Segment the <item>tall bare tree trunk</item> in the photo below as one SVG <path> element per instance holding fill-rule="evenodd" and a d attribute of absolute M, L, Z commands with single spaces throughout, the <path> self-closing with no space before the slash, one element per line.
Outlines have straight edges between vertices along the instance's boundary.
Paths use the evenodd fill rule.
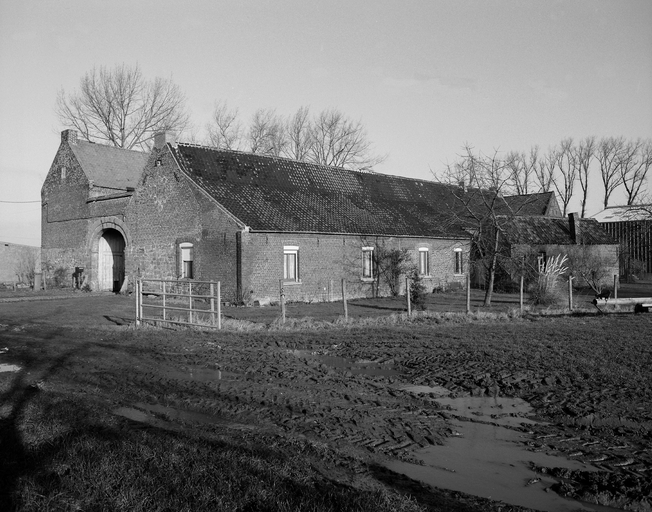
<path fill-rule="evenodd" d="M 488 269 L 489 273 L 489 281 L 486 289 L 484 301 L 484 306 L 490 306 L 492 298 L 494 286 L 495 279 L 495 275 L 497 263 L 497 258 L 499 247 L 499 233 L 497 230 L 496 233 L 495 240 L 490 265 Z"/>

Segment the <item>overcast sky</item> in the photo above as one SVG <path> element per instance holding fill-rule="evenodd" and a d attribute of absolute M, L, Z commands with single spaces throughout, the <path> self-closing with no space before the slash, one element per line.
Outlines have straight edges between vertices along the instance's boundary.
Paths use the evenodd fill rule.
<path fill-rule="evenodd" d="M 314 112 L 333 106 L 365 125 L 377 152 L 390 155 L 376 171 L 427 180 L 456 156 L 467 142 L 483 152 L 525 150 L 536 144 L 544 150 L 567 137 L 603 136 L 652 137 L 652 0 L 531 0 L 276 0 L 272 1 L 220 0 L 100 0 L 0 0 L 0 241 L 40 245 L 40 203 L 7 203 L 6 201 L 39 201 L 41 186 L 56 153 L 62 129 L 53 112 L 58 90 L 75 91 L 83 74 L 94 66 L 139 65 L 145 77 L 170 77 L 185 93 L 194 123 L 201 129 L 207 122 L 216 100 L 225 100 L 247 119 L 257 108 L 270 107 L 289 115 L 305 104 Z M 600 210 L 600 183 L 594 183 L 595 200 L 589 207 L 590 215 Z"/>

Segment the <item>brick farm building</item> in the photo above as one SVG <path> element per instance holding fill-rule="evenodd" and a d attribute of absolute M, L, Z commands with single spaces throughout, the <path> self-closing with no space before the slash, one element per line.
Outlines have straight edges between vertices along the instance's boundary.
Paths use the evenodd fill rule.
<path fill-rule="evenodd" d="M 433 182 L 322 166 L 303 162 L 175 142 L 167 133 L 158 134 L 150 154 L 81 141 L 74 130 L 66 130 L 42 189 L 42 260 L 50 268 L 80 269 L 91 289 L 117 291 L 137 277 L 221 281 L 224 300 L 267 303 L 278 298 L 279 284 L 283 282 L 287 300 L 320 300 L 341 298 L 334 283 L 347 280 L 347 295 L 360 297 L 373 295 L 375 281 L 374 254 L 382 249 L 406 248 L 426 282 L 434 288 L 464 281 L 468 265 L 470 237 L 461 224 L 449 221 L 445 206 L 451 197 L 451 187 Z M 389 292 L 381 286 L 380 295 Z"/>

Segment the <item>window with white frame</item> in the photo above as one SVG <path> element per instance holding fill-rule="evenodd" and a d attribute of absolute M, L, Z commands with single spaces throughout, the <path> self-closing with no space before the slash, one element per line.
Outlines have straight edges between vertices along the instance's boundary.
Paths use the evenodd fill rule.
<path fill-rule="evenodd" d="M 194 248 L 192 243 L 180 243 L 181 261 L 181 278 L 193 279 L 194 275 L 193 262 L 194 264 Z"/>
<path fill-rule="evenodd" d="M 290 281 L 299 282 L 299 246 L 284 246 L 283 263 L 284 261 L 283 279 L 286 281 Z"/>
<path fill-rule="evenodd" d="M 374 247 L 362 247 L 362 279 L 374 279 Z"/>
<path fill-rule="evenodd" d="M 454 251 L 454 273 L 459 275 L 464 273 L 464 254 L 462 248 L 456 248 Z"/>
<path fill-rule="evenodd" d="M 430 276 L 430 266 L 429 249 L 426 247 L 419 247 L 419 274 L 423 276 Z"/>

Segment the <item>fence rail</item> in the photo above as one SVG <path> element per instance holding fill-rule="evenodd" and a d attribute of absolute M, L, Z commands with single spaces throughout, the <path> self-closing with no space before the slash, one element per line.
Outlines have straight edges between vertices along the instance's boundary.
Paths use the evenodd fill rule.
<path fill-rule="evenodd" d="M 193 325 L 221 329 L 222 325 L 221 302 L 221 282 L 209 281 L 190 281 L 151 279 L 137 279 L 136 284 L 136 327 L 146 322 L 155 323 L 166 323 L 184 325 Z M 181 312 L 181 317 L 170 317 L 167 312 Z M 187 299 L 187 307 L 180 306 L 181 299 Z M 154 316 L 154 311 L 160 311 L 162 316 Z M 154 303 L 150 300 L 160 300 L 162 303 Z M 147 316 L 143 313 L 145 309 L 149 312 Z M 210 318 L 210 323 L 203 319 Z M 176 302 L 169 303 L 170 298 Z M 209 293 L 204 292 L 207 286 Z"/>

